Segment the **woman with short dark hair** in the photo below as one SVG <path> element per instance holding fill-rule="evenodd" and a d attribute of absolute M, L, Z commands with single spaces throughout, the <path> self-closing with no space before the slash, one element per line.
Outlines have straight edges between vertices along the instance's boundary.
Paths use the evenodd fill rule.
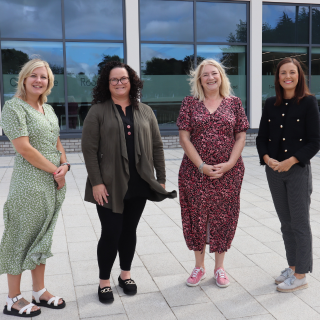
<path fill-rule="evenodd" d="M 125 294 L 134 295 L 137 291 L 137 287 L 131 277 L 130 271 L 136 244 L 136 229 L 147 200 L 158 201 L 176 197 L 176 192 L 166 192 L 165 187 L 165 167 L 163 145 L 157 121 L 153 111 L 150 107 L 139 102 L 143 84 L 134 70 L 126 64 L 114 61 L 106 64 L 101 73 L 93 92 L 93 103 L 84 122 L 82 137 L 82 148 L 88 176 L 85 194 L 85 200 L 96 204 L 98 213 L 102 228 L 101 237 L 98 244 L 98 261 L 100 273 L 100 282 L 98 290 L 99 300 L 104 303 L 114 301 L 113 294 L 110 285 L 110 273 L 118 251 L 119 253 L 121 273 L 118 279 L 119 285 L 123 289 Z M 154 176 L 155 168 L 157 178 Z"/>
<path fill-rule="evenodd" d="M 312 183 L 310 160 L 319 150 L 320 144 L 320 135 L 319 112 L 317 101 L 315 97 L 311 95 L 307 86 L 303 70 L 299 62 L 292 58 L 286 58 L 279 62 L 275 75 L 275 82 L 276 96 L 267 99 L 264 108 L 256 141 L 261 165 L 266 165 L 266 174 L 275 207 L 281 223 L 281 228 L 289 267 L 284 269 L 275 280 L 279 292 L 291 292 L 308 287 L 305 274 L 312 271 L 312 239 L 309 210 L 311 201 Z"/>

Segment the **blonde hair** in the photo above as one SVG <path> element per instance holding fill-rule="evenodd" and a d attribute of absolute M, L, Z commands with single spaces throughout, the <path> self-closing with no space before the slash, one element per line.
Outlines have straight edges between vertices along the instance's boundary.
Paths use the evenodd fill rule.
<path fill-rule="evenodd" d="M 39 103 L 42 105 L 47 102 L 47 97 L 51 92 L 51 90 L 54 85 L 54 76 L 51 69 L 49 65 L 46 61 L 39 59 L 33 59 L 24 64 L 19 74 L 19 76 L 17 84 L 17 88 L 15 96 L 16 96 L 24 100 L 26 100 L 27 94 L 25 88 L 24 81 L 27 77 L 31 75 L 35 68 L 44 67 L 47 69 L 48 75 L 48 85 L 46 91 L 42 94 L 40 95 L 39 99 Z"/>
<path fill-rule="evenodd" d="M 220 74 L 221 78 L 221 85 L 219 89 L 220 95 L 225 98 L 233 94 L 230 82 L 225 71 L 225 67 L 214 59 L 205 59 L 199 64 L 195 70 L 190 70 L 190 77 L 189 81 L 191 88 L 191 93 L 194 97 L 199 99 L 199 101 L 204 101 L 205 97 L 204 91 L 201 82 L 201 77 L 203 70 L 206 65 L 211 65 L 217 68 Z"/>

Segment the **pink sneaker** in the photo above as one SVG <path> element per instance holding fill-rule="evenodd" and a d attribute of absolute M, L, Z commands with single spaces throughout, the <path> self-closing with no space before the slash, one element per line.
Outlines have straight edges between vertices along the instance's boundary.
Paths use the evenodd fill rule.
<path fill-rule="evenodd" d="M 200 282 L 202 280 L 206 277 L 206 274 L 204 269 L 202 268 L 194 268 L 190 276 L 187 280 L 186 284 L 189 286 L 197 286 Z"/>
<path fill-rule="evenodd" d="M 215 270 L 214 279 L 216 279 L 216 282 L 217 286 L 222 287 L 226 287 L 230 285 L 230 282 L 225 272 L 222 268 L 218 268 L 220 269 Z"/>

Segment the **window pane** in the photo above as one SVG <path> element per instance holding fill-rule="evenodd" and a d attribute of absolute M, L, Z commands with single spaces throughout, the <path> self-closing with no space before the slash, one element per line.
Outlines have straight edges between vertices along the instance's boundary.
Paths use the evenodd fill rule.
<path fill-rule="evenodd" d="M 52 0 L 48 1 L 38 0 L 0 0 L 0 36 L 3 38 L 37 38 L 60 39 L 62 38 L 61 7 L 61 0 Z"/>
<path fill-rule="evenodd" d="M 122 4 L 122 0 L 96 0 L 93 2 L 86 0 L 64 0 L 65 14 L 65 31 L 66 39 L 79 39 L 112 40 L 123 40 L 123 23 Z"/>
<path fill-rule="evenodd" d="M 117 43 L 86 43 L 70 42 L 66 44 L 67 83 L 68 87 L 68 109 L 69 121 L 68 125 L 70 130 L 82 130 L 83 122 L 91 105 L 92 97 L 92 90 L 96 84 L 97 79 L 101 69 L 108 61 L 115 60 L 123 62 L 123 44 Z"/>
<path fill-rule="evenodd" d="M 177 128 L 175 124 L 181 106 L 181 102 L 185 96 L 190 95 L 190 87 L 187 79 L 190 68 L 193 64 L 194 54 L 193 45 L 154 44 L 141 44 L 141 77 L 144 82 L 142 101 L 152 107 L 157 117 L 159 125 L 163 128 Z"/>
<path fill-rule="evenodd" d="M 4 100 L 6 101 L 12 98 L 16 90 L 16 84 L 21 67 L 25 63 L 34 58 L 39 58 L 48 62 L 54 74 L 55 81 L 54 82 L 54 86 L 51 93 L 48 97 L 48 102 L 54 109 L 59 120 L 59 124 L 61 128 L 61 121 L 65 115 L 64 83 L 63 49 L 62 43 L 52 42 L 10 41 L 3 41 L 1 44 L 2 68 L 3 74 Z"/>
<path fill-rule="evenodd" d="M 283 59 L 287 57 L 291 57 L 296 59 L 302 63 L 302 66 L 306 75 L 308 75 L 308 49 L 301 47 L 263 47 L 262 60 L 262 105 L 264 107 L 265 101 L 268 97 L 275 96 L 274 76 L 278 63 Z"/>
<path fill-rule="evenodd" d="M 274 5 L 265 4 L 263 7 L 263 31 L 262 35 L 264 43 L 285 43 L 302 44 L 309 43 L 309 7 L 305 6 L 296 6 Z"/>
<path fill-rule="evenodd" d="M 212 58 L 223 64 L 226 68 L 226 72 L 231 83 L 231 86 L 234 92 L 234 95 L 240 98 L 243 104 L 244 109 L 247 110 L 247 96 L 246 92 L 247 88 L 246 73 L 246 47 L 244 46 L 201 45 L 197 46 L 197 60 L 199 64 L 202 61 L 207 58 Z"/>
<path fill-rule="evenodd" d="M 246 4 L 228 3 L 220 3 L 198 2 L 197 5 L 197 42 L 247 42 L 247 27 Z"/>
<path fill-rule="evenodd" d="M 311 63 L 311 82 L 310 89 L 311 93 L 315 94 L 318 101 L 318 105 L 320 105 L 320 48 L 312 48 Z"/>
<path fill-rule="evenodd" d="M 151 0 L 140 0 L 140 19 L 141 41 L 193 41 L 193 2 L 175 1 Z"/>
<path fill-rule="evenodd" d="M 316 44 L 320 44 L 320 31 L 319 33 L 320 27 L 320 7 L 313 7 L 312 10 L 312 43 Z"/>

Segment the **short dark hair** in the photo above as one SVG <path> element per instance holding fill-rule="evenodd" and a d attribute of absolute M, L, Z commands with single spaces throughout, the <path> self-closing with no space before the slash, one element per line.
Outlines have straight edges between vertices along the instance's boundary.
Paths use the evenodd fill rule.
<path fill-rule="evenodd" d="M 117 61 L 112 61 L 107 63 L 102 69 L 96 85 L 93 90 L 93 97 L 92 104 L 102 103 L 110 99 L 111 99 L 111 94 L 109 88 L 109 76 L 112 69 L 117 68 L 123 68 L 127 70 L 131 87 L 130 89 L 129 96 L 131 103 L 133 107 L 138 108 L 139 99 L 142 97 L 141 91 L 143 87 L 143 83 L 134 70 L 128 65 L 124 63 Z"/>
<path fill-rule="evenodd" d="M 297 101 L 297 103 L 299 103 L 301 99 L 307 96 L 311 95 L 311 94 L 307 85 L 304 72 L 300 62 L 294 58 L 288 57 L 287 57 L 278 63 L 275 75 L 275 83 L 276 99 L 275 106 L 280 106 L 283 102 L 284 96 L 284 92 L 283 88 L 280 84 L 279 77 L 280 68 L 285 64 L 288 63 L 292 63 L 297 67 L 298 73 L 298 83 L 295 89 L 295 98 Z"/>

